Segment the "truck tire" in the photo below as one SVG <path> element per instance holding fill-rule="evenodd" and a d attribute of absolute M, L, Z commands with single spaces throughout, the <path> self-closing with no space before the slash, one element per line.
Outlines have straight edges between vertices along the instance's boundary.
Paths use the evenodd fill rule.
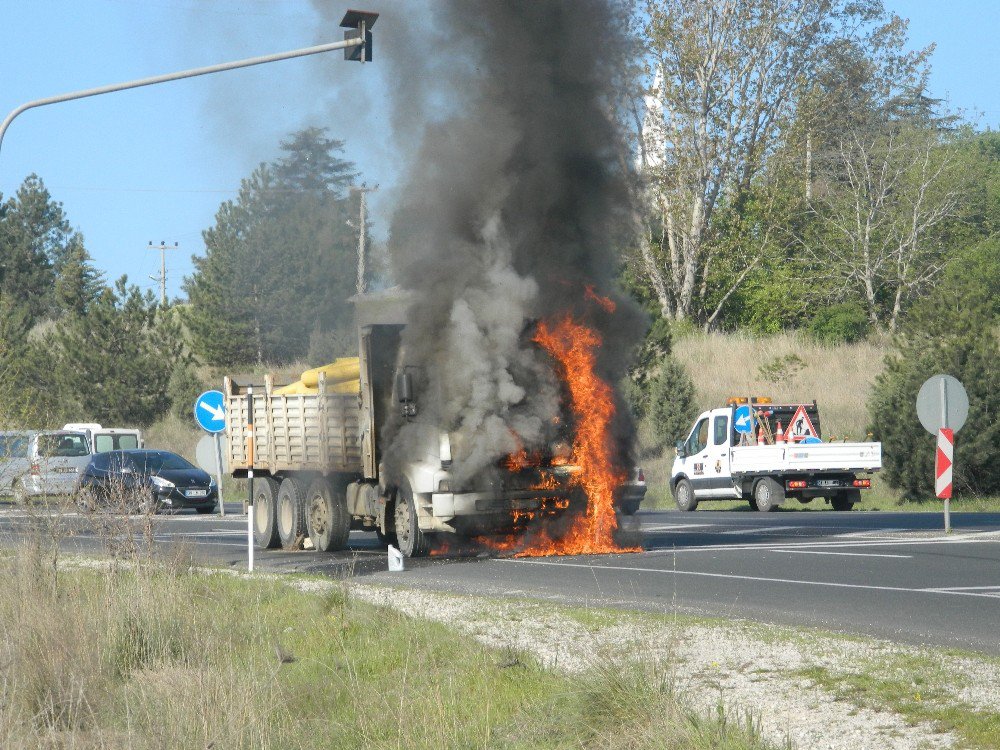
<path fill-rule="evenodd" d="M 254 535 L 256 546 L 265 549 L 272 549 L 278 547 L 280 543 L 277 525 L 277 497 L 279 489 L 278 482 L 270 477 L 265 477 L 254 480 L 254 504 L 253 508 L 254 518 Z"/>
<path fill-rule="evenodd" d="M 834 495 L 829 498 L 832 506 L 835 511 L 851 511 L 855 503 L 860 502 L 860 490 L 856 489 Z"/>
<path fill-rule="evenodd" d="M 351 516 L 347 509 L 346 497 L 343 487 L 320 476 L 310 486 L 305 496 L 307 531 L 316 551 L 329 552 L 344 549 L 347 545 L 351 523 Z"/>
<path fill-rule="evenodd" d="M 302 480 L 294 477 L 284 477 L 280 482 L 277 498 L 276 524 L 281 545 L 286 549 L 299 548 L 307 532 L 306 528 L 304 503 L 305 491 Z"/>
<path fill-rule="evenodd" d="M 396 489 L 393 513 L 395 532 L 398 542 L 399 550 L 408 558 L 426 555 L 430 548 L 428 536 L 419 529 L 416 506 L 409 486 L 405 484 Z"/>
<path fill-rule="evenodd" d="M 781 504 L 784 500 L 784 488 L 780 483 L 769 477 L 759 479 L 754 488 L 754 497 L 758 512 L 771 512 Z"/>
<path fill-rule="evenodd" d="M 674 486 L 674 497 L 676 505 L 679 510 L 687 512 L 696 510 L 698 502 L 694 495 L 693 488 L 689 480 L 685 478 L 681 478 Z"/>

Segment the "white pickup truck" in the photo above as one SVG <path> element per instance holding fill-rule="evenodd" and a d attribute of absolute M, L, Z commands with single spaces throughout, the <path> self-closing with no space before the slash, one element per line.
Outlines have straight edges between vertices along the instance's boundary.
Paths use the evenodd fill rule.
<path fill-rule="evenodd" d="M 849 511 L 861 498 L 860 491 L 871 487 L 871 479 L 858 477 L 881 470 L 881 444 L 877 442 L 821 442 L 817 405 L 776 405 L 756 401 L 751 405 L 735 404 L 705 412 L 696 419 L 687 440 L 677 443 L 677 455 L 673 464 L 670 484 L 677 507 L 683 511 L 694 511 L 703 500 L 746 499 L 753 509 L 765 512 L 772 511 L 791 497 L 805 504 L 816 498 L 823 497 L 838 511 Z M 798 430 L 789 442 L 782 441 L 778 427 L 783 418 L 790 431 L 793 418 Z M 746 417 L 751 414 L 750 424 L 758 429 L 747 432 Z"/>

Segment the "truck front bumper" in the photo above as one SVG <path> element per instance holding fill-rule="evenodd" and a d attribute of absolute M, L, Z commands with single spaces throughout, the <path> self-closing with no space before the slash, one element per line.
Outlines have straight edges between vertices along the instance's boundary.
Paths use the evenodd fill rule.
<path fill-rule="evenodd" d="M 551 490 L 511 490 L 499 493 L 491 492 L 431 493 L 432 514 L 436 518 L 452 518 L 458 516 L 477 516 L 487 514 L 542 511 L 549 510 L 555 511 L 567 509 L 570 503 L 569 494 Z"/>

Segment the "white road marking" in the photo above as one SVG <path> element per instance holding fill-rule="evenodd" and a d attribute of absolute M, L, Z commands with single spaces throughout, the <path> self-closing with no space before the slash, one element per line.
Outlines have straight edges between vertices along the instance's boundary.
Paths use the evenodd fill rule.
<path fill-rule="evenodd" d="M 747 535 L 766 532 L 781 531 L 802 528 L 798 526 L 774 526 L 770 527 L 752 527 L 721 532 L 719 534 L 728 535 Z"/>
<path fill-rule="evenodd" d="M 715 526 L 718 524 L 659 524 L 655 525 L 641 525 L 641 531 L 659 531 L 676 530 L 681 531 L 689 529 L 702 528 L 706 528 Z"/>
<path fill-rule="evenodd" d="M 996 595 L 976 592 L 884 586 L 789 579 L 693 571 L 645 568 L 626 566 L 594 565 L 579 563 L 522 559 L 498 558 L 498 562 L 585 568 L 595 572 L 599 570 L 618 571 L 674 575 L 683 575 L 700 577 L 812 586 L 919 594 L 960 596 L 997 599 Z"/>
<path fill-rule="evenodd" d="M 912 559 L 912 555 L 904 555 L 880 553 L 863 553 L 841 552 L 835 552 L 815 550 L 791 549 L 786 549 L 777 548 L 766 550 L 769 551 L 797 554 L 804 554 L 825 555 L 848 556 L 874 557 L 885 558 L 895 558 Z"/>
<path fill-rule="evenodd" d="M 895 528 L 887 528 L 885 529 L 872 529 L 831 535 L 831 537 L 840 538 L 870 537 L 874 535 L 883 534 L 891 534 L 909 531 L 913 529 Z"/>
<path fill-rule="evenodd" d="M 758 551 L 771 551 L 781 549 L 810 548 L 849 548 L 911 546 L 919 545 L 992 543 L 999 540 L 994 538 L 984 539 L 977 533 L 937 537 L 897 540 L 885 540 L 871 539 L 852 541 L 845 540 L 832 542 L 815 541 L 762 544 L 745 543 L 731 544 L 684 546 L 651 550 L 644 554 L 652 557 L 692 552 L 741 551 L 745 550 Z"/>

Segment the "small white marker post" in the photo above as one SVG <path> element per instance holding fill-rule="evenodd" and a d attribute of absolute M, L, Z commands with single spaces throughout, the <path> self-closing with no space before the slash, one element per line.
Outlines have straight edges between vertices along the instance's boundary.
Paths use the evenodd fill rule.
<path fill-rule="evenodd" d="M 249 497 L 247 507 L 248 572 L 253 572 L 254 566 L 254 546 L 253 531 L 254 497 L 253 487 L 254 473 L 253 469 L 254 457 L 254 417 L 253 390 L 252 386 L 248 386 L 247 397 L 248 416 L 247 421 L 248 432 L 247 441 L 248 465 L 248 485 Z"/>

